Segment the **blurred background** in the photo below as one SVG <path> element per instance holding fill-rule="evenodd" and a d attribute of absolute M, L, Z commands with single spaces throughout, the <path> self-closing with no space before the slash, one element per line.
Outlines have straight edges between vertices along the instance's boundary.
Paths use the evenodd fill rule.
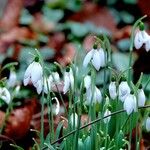
<path fill-rule="evenodd" d="M 37 48 L 40 52 L 47 64 L 47 65 L 51 65 L 52 62 L 56 61 L 63 66 L 68 65 L 75 57 L 78 64 L 82 65 L 83 58 L 87 52 L 91 49 L 95 40 L 94 36 L 100 36 L 105 33 L 110 39 L 113 54 L 112 52 L 113 67 L 119 71 L 127 69 L 129 58 L 130 37 L 132 26 L 137 19 L 146 14 L 149 16 L 144 20 L 146 29 L 149 34 L 150 26 L 150 2 L 147 0 L 76 0 L 0 0 L 0 65 L 3 65 L 7 63 L 16 61 L 20 64 L 16 67 L 18 80 L 22 81 L 25 69 L 32 59 L 29 55 L 29 52 L 34 53 L 34 49 Z M 8 132 L 5 134 L 8 138 L 0 136 L 0 140 L 8 141 L 14 139 L 27 150 L 32 145 L 31 134 L 28 129 L 31 128 L 40 129 L 40 115 L 36 113 L 41 111 L 33 110 L 34 106 L 39 109 L 39 104 L 35 104 L 35 102 L 32 98 L 32 102 L 28 103 L 23 106 L 23 110 L 19 110 L 20 117 L 18 116 L 19 120 L 22 117 L 27 124 L 24 128 L 24 132 L 10 125 Z M 150 52 L 146 52 L 142 47 L 140 50 L 134 50 L 133 57 L 133 78 L 136 83 L 142 71 L 144 73 L 143 78 L 143 84 L 146 84 L 150 73 Z M 25 90 L 21 92 L 19 99 L 31 99 L 31 94 Z M 9 71 L 5 71 L 1 77 L 9 76 Z M 0 111 L 0 122 L 5 114 Z M 150 93 L 150 84 L 146 89 L 146 93 Z M 102 73 L 100 71 L 98 82 L 100 81 Z M 56 117 L 56 125 L 60 119 Z M 2 106 L 0 109 L 5 110 Z M 21 116 L 20 112 L 24 112 Z M 25 117 L 24 113 L 28 114 Z M 11 117 L 13 121 L 15 118 Z M 18 110 L 16 114 L 18 114 Z"/>

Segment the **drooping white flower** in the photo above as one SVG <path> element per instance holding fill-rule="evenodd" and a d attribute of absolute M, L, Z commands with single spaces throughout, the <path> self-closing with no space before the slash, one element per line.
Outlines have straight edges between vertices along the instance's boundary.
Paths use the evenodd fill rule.
<path fill-rule="evenodd" d="M 93 91 L 91 87 L 87 89 L 86 90 L 86 99 L 85 104 L 88 105 L 92 105 L 97 103 L 101 103 L 102 99 L 102 95 L 100 90 L 95 86 Z"/>
<path fill-rule="evenodd" d="M 73 72 L 71 68 L 67 68 L 65 73 L 64 76 L 64 83 L 63 92 L 64 94 L 67 93 L 70 88 L 73 89 L 74 85 L 74 79 Z"/>
<path fill-rule="evenodd" d="M 97 71 L 99 71 L 100 67 L 106 66 L 105 65 L 105 53 L 103 49 L 102 48 L 98 49 L 97 48 L 93 48 L 92 50 L 87 53 L 84 59 L 83 64 L 84 67 L 88 67 L 87 66 L 91 60 L 93 66 L 94 66 Z"/>
<path fill-rule="evenodd" d="M 109 85 L 109 92 L 110 98 L 114 100 L 117 96 L 117 92 L 116 83 L 115 81 L 111 81 L 111 83 Z"/>
<path fill-rule="evenodd" d="M 37 81 L 34 85 L 34 86 L 36 89 L 38 94 L 40 94 L 42 92 L 43 86 L 43 78 L 41 78 L 41 79 Z M 45 78 L 44 81 L 45 83 Z M 45 86 L 44 85 L 44 87 L 45 87 Z M 46 93 L 46 92 L 45 91 L 45 93 Z"/>
<path fill-rule="evenodd" d="M 77 128 L 78 124 L 78 115 L 76 113 L 72 113 L 70 117 L 70 120 L 71 126 Z"/>
<path fill-rule="evenodd" d="M 89 89 L 91 85 L 91 76 L 90 75 L 86 75 L 84 78 L 84 85 L 86 89 Z"/>
<path fill-rule="evenodd" d="M 138 30 L 136 34 L 135 35 L 134 41 L 134 45 L 136 49 L 140 49 L 141 48 L 144 43 L 145 45 L 145 43 L 148 39 L 149 35 L 143 30 L 144 31 Z M 147 44 L 146 48 L 148 46 Z"/>
<path fill-rule="evenodd" d="M 150 50 L 150 36 L 148 36 L 147 40 L 145 42 L 145 48 L 147 52 Z"/>
<path fill-rule="evenodd" d="M 150 117 L 147 117 L 146 122 L 146 129 L 149 133 L 150 129 Z"/>
<path fill-rule="evenodd" d="M 102 99 L 102 95 L 100 90 L 95 86 L 94 97 L 94 102 L 97 103 L 101 103 Z"/>
<path fill-rule="evenodd" d="M 129 115 L 134 111 L 135 113 L 137 109 L 136 98 L 134 95 L 135 94 L 130 93 L 132 94 L 130 94 L 125 98 L 123 108 L 124 106 L 124 109 L 127 113 Z"/>
<path fill-rule="evenodd" d="M 119 85 L 119 98 L 123 103 L 125 99 L 130 93 L 130 88 L 127 82 L 128 81 L 121 81 L 121 83 Z"/>
<path fill-rule="evenodd" d="M 108 117 L 103 119 L 103 120 L 105 124 L 109 123 L 109 122 L 111 118 L 111 116 Z M 106 109 L 105 114 L 104 112 L 104 117 L 105 117 L 111 114 L 111 110 L 110 112 L 109 109 Z"/>
<path fill-rule="evenodd" d="M 7 88 L 3 87 L 0 87 L 0 98 L 8 104 L 9 104 L 11 100 L 11 96 L 10 93 Z"/>
<path fill-rule="evenodd" d="M 59 83 L 60 81 L 60 77 L 58 73 L 59 72 L 52 72 L 50 76 L 49 75 L 49 80 L 52 82 Z"/>
<path fill-rule="evenodd" d="M 51 90 L 53 86 L 54 85 L 60 82 L 60 77 L 58 73 L 59 72 L 52 72 L 50 76 L 49 76 L 47 80 L 45 77 L 44 84 L 44 91 L 47 95 L 49 89 L 50 90 Z"/>
<path fill-rule="evenodd" d="M 56 115 L 58 115 L 60 111 L 60 104 L 57 98 L 58 97 L 54 97 L 51 99 L 56 101 L 56 105 L 52 107 L 54 108 L 53 111 L 55 114 Z"/>
<path fill-rule="evenodd" d="M 38 85 L 36 85 L 39 80 L 43 81 L 42 80 L 43 72 L 41 65 L 38 60 L 36 56 L 35 61 L 32 62 L 28 67 L 25 72 L 24 77 L 24 81 L 23 81 L 25 86 L 31 81 L 35 87 Z"/>
<path fill-rule="evenodd" d="M 146 97 L 144 92 L 142 88 L 138 89 L 137 95 L 138 105 L 140 107 L 144 106 L 145 105 Z"/>
<path fill-rule="evenodd" d="M 16 72 L 14 70 L 10 70 L 10 74 L 7 82 L 8 87 L 14 87 L 16 83 L 17 79 Z"/>

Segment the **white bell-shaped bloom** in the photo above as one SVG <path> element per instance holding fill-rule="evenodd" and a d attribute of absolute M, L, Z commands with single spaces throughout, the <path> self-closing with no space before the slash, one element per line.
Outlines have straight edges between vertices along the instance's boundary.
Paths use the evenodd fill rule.
<path fill-rule="evenodd" d="M 95 86 L 94 97 L 94 102 L 97 103 L 101 103 L 102 99 L 102 95 L 100 90 Z"/>
<path fill-rule="evenodd" d="M 137 98 L 138 102 L 138 106 L 141 107 L 145 105 L 146 97 L 144 92 L 142 88 L 140 89 L 138 89 Z"/>
<path fill-rule="evenodd" d="M 103 49 L 102 48 L 98 49 L 94 49 L 94 47 L 92 50 L 87 53 L 84 59 L 83 64 L 84 67 L 88 67 L 87 66 L 91 60 L 93 66 L 94 66 L 97 71 L 99 71 L 100 67 L 106 66 L 105 65 L 105 53 Z"/>
<path fill-rule="evenodd" d="M 109 122 L 111 118 L 112 117 L 107 115 L 111 115 L 111 111 L 108 110 L 110 109 L 106 109 L 105 114 L 104 112 L 104 117 L 108 116 L 108 117 L 103 119 L 103 120 L 105 124 L 109 123 Z"/>
<path fill-rule="evenodd" d="M 102 99 L 102 95 L 100 90 L 95 86 L 94 91 L 93 89 L 93 92 L 91 87 L 87 89 L 86 90 L 86 99 L 85 104 L 88 105 L 92 105 L 96 103 L 101 103 Z"/>
<path fill-rule="evenodd" d="M 119 85 L 119 98 L 123 103 L 125 99 L 130 93 L 130 88 L 127 82 L 128 81 L 121 81 L 121 83 Z"/>
<path fill-rule="evenodd" d="M 8 104 L 9 104 L 11 100 L 11 96 L 10 93 L 7 88 L 3 87 L 0 87 L 0 98 Z"/>
<path fill-rule="evenodd" d="M 147 52 L 150 50 L 150 37 L 149 35 L 145 43 L 145 48 Z"/>
<path fill-rule="evenodd" d="M 59 72 L 51 72 L 53 73 L 49 76 L 49 80 L 52 82 L 59 83 L 60 81 L 60 77 L 58 73 Z"/>
<path fill-rule="evenodd" d="M 143 30 L 144 31 L 138 30 L 136 34 L 135 35 L 134 41 L 134 45 L 136 49 L 140 49 L 141 48 L 144 43 L 145 45 L 145 43 L 148 39 L 149 35 Z"/>
<path fill-rule="evenodd" d="M 53 106 L 53 113 L 55 113 L 55 115 L 58 115 L 60 111 L 60 104 L 57 98 L 58 97 L 54 97 L 51 99 L 56 101 L 56 105 Z"/>
<path fill-rule="evenodd" d="M 113 100 L 117 97 L 117 93 L 116 82 L 115 81 L 111 81 L 111 83 L 109 85 L 109 94 L 112 100 L 113 98 Z"/>
<path fill-rule="evenodd" d="M 68 72 L 67 70 L 64 75 L 64 83 L 63 92 L 64 94 L 67 93 L 70 88 L 73 89 L 74 85 L 74 79 L 73 72 L 71 68 L 70 67 Z"/>
<path fill-rule="evenodd" d="M 70 119 L 71 126 L 77 128 L 78 124 L 78 115 L 76 113 L 72 113 L 74 114 L 71 114 Z"/>
<path fill-rule="evenodd" d="M 89 89 L 91 85 L 91 76 L 90 75 L 86 75 L 84 78 L 84 85 L 86 89 Z"/>
<path fill-rule="evenodd" d="M 34 85 L 36 89 L 38 94 L 40 94 L 42 92 L 43 86 L 43 77 L 42 79 L 37 81 Z M 45 82 L 45 81 L 44 80 L 44 82 Z M 45 86 L 44 85 L 44 87 L 45 87 Z M 45 91 L 45 93 L 46 93 L 46 92 Z"/>
<path fill-rule="evenodd" d="M 150 117 L 147 117 L 146 122 L 146 129 L 149 133 L 150 129 Z"/>
<path fill-rule="evenodd" d="M 35 87 L 36 85 L 39 80 L 42 80 L 43 72 L 42 68 L 39 62 L 33 61 L 28 67 L 25 72 L 24 79 L 24 85 L 27 86 L 25 85 L 29 84 L 30 80 L 32 82 Z"/>
<path fill-rule="evenodd" d="M 50 76 L 49 76 L 47 80 L 45 77 L 44 84 L 44 92 L 47 94 L 49 90 L 51 90 L 53 86 L 54 85 L 60 83 L 60 77 L 58 73 L 56 72 L 52 72 Z"/>
<path fill-rule="evenodd" d="M 10 74 L 7 82 L 8 87 L 14 87 L 16 83 L 17 79 L 17 76 L 15 71 L 14 70 L 10 70 Z"/>
<path fill-rule="evenodd" d="M 135 113 L 137 109 L 136 98 L 133 94 L 129 94 L 125 99 L 124 102 L 124 106 L 123 104 L 124 109 L 127 113 L 129 115 L 134 111 Z"/>

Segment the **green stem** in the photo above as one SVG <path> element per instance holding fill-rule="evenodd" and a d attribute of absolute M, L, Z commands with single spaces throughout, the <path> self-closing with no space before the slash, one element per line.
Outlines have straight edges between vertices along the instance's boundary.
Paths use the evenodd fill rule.
<path fill-rule="evenodd" d="M 131 33 L 130 42 L 131 40 L 130 49 L 129 47 L 130 52 L 129 63 L 129 68 L 132 67 L 132 55 L 134 44 L 134 36 L 136 28 L 141 21 L 148 16 L 146 15 L 142 17 L 137 20 L 133 26 Z M 129 70 L 128 73 L 128 82 L 130 85 L 131 77 L 131 70 Z"/>
<path fill-rule="evenodd" d="M 123 109 L 121 110 L 119 110 L 115 112 L 111 113 L 111 114 L 101 118 L 98 118 L 92 121 L 87 124 L 80 127 L 79 130 L 81 130 L 93 124 L 103 120 L 104 119 L 108 117 L 113 116 L 120 113 L 124 113 L 126 111 Z M 77 129 L 73 130 L 69 133 L 63 136 L 57 140 L 51 143 L 51 145 L 55 144 L 60 141 L 69 136 L 75 133 L 76 131 L 77 133 Z M 145 109 L 150 107 L 150 105 L 145 105 L 147 106 L 139 107 L 137 108 L 139 109 Z"/>
<path fill-rule="evenodd" d="M 41 147 L 41 150 L 44 145 L 44 90 L 42 90 L 42 96 L 41 109 L 41 126 L 40 139 L 40 149 Z M 43 82 L 44 84 L 44 80 L 43 78 Z M 44 88 L 44 85 L 43 86 Z"/>

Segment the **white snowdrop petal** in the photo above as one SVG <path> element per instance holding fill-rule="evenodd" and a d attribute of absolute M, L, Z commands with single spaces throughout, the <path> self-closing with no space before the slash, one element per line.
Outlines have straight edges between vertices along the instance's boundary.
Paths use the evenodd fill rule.
<path fill-rule="evenodd" d="M 84 67 L 88 67 L 87 66 L 91 59 L 93 55 L 94 49 L 93 49 L 87 53 L 84 59 L 83 64 Z"/>
<path fill-rule="evenodd" d="M 91 85 L 91 77 L 88 75 L 87 74 L 84 78 L 84 85 L 87 90 Z"/>
<path fill-rule="evenodd" d="M 112 100 L 113 98 L 113 100 L 117 97 L 117 93 L 116 84 L 115 82 L 111 82 L 109 85 L 109 93 Z"/>
<path fill-rule="evenodd" d="M 150 129 L 150 118 L 149 116 L 146 120 L 146 129 L 149 133 Z"/>
<path fill-rule="evenodd" d="M 92 93 L 91 88 L 88 88 L 86 91 L 86 99 L 85 104 L 87 105 L 94 104 L 91 102 L 92 98 Z"/>
<path fill-rule="evenodd" d="M 27 68 L 24 75 L 24 79 L 30 77 L 31 75 L 34 62 L 32 62 Z"/>
<path fill-rule="evenodd" d="M 108 124 L 111 118 L 111 116 L 108 117 L 103 119 L 103 120 L 106 125 L 107 122 Z M 105 117 L 111 114 L 111 113 L 107 108 L 104 114 L 104 118 Z"/>
<path fill-rule="evenodd" d="M 67 93 L 68 89 L 69 91 L 70 84 L 70 80 L 68 74 L 69 73 L 65 73 L 64 78 L 64 83 L 63 92 L 64 94 Z"/>
<path fill-rule="evenodd" d="M 122 81 L 119 85 L 119 98 L 123 103 L 125 99 L 130 93 L 130 88 L 127 82 L 126 81 Z"/>
<path fill-rule="evenodd" d="M 42 82 L 44 82 L 42 80 L 38 80 L 36 88 L 38 94 L 40 94 L 42 91 L 43 86 Z"/>
<path fill-rule="evenodd" d="M 11 87 L 15 86 L 17 79 L 17 77 L 15 71 L 10 71 L 10 75 L 8 80 L 7 83 L 8 86 Z"/>
<path fill-rule="evenodd" d="M 58 115 L 60 111 L 60 104 L 57 98 L 58 97 L 55 97 L 51 99 L 56 101 L 55 114 L 56 115 Z"/>
<path fill-rule="evenodd" d="M 42 79 L 42 75 L 43 73 L 41 65 L 37 62 L 34 62 L 32 69 L 31 78 L 32 83 L 35 84 L 37 82 L 39 82 L 37 81 Z"/>
<path fill-rule="evenodd" d="M 94 50 L 92 61 L 92 63 L 96 70 L 99 71 L 99 70 L 101 66 L 100 53 L 99 54 L 98 50 Z"/>
<path fill-rule="evenodd" d="M 101 47 L 99 50 L 100 59 L 101 63 L 101 67 L 104 67 L 106 62 L 105 53 L 103 49 Z"/>
<path fill-rule="evenodd" d="M 138 106 L 141 107 L 145 105 L 146 97 L 144 92 L 143 89 L 139 89 L 138 92 L 137 98 L 138 100 Z"/>
<path fill-rule="evenodd" d="M 56 82 L 56 83 L 60 82 L 60 78 L 58 73 L 57 72 L 53 72 L 55 73 L 52 73 L 54 78 L 54 82 Z"/>
<path fill-rule="evenodd" d="M 143 39 L 141 32 L 142 31 L 139 31 L 135 34 L 134 43 L 136 49 L 140 49 L 142 46 L 144 42 Z"/>
<path fill-rule="evenodd" d="M 123 104 L 124 108 L 125 111 L 126 109 L 126 111 L 129 116 L 132 112 L 137 110 L 136 105 L 136 97 L 133 95 L 129 94 L 126 98 L 124 102 L 124 106 Z"/>
<path fill-rule="evenodd" d="M 23 80 L 24 86 L 27 86 L 28 85 L 30 81 L 30 77 L 25 78 Z"/>
<path fill-rule="evenodd" d="M 11 100 L 11 96 L 8 90 L 4 87 L 3 89 L 2 87 L 2 93 L 1 98 L 8 104 L 9 104 Z"/>
<path fill-rule="evenodd" d="M 96 102 L 101 103 L 102 99 L 102 95 L 100 90 L 96 87 L 95 87 L 94 100 L 95 98 Z"/>
<path fill-rule="evenodd" d="M 150 35 L 149 37 L 145 43 L 145 48 L 147 52 L 150 50 Z"/>

